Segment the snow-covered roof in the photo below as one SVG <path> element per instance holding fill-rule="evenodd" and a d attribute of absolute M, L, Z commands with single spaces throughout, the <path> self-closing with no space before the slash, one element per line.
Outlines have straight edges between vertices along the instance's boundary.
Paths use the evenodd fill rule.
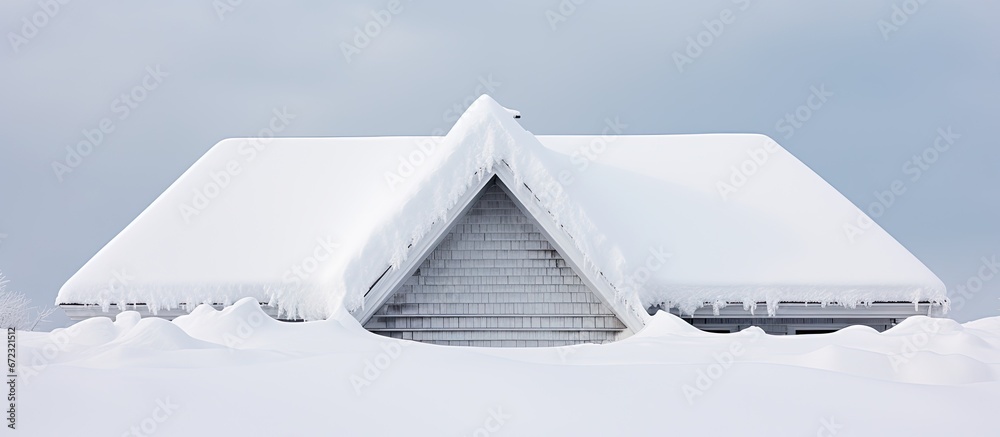
<path fill-rule="evenodd" d="M 214 146 L 61 288 L 56 302 L 104 305 L 143 302 L 154 311 L 187 303 L 230 303 L 247 296 L 276 305 L 293 317 L 325 318 L 343 304 L 352 310 L 389 265 L 400 267 L 432 226 L 445 218 L 471 188 L 502 164 L 571 239 L 583 258 L 575 262 L 600 275 L 620 292 L 647 305 L 666 304 L 689 312 L 705 304 L 767 302 L 771 308 L 780 301 L 804 301 L 852 305 L 876 301 L 945 301 L 945 287 L 932 272 L 875 223 L 853 235 L 844 230 L 868 217 L 816 174 L 767 136 L 751 134 L 667 135 L 536 136 L 523 129 L 507 110 L 485 95 L 475 102 L 445 137 L 227 139 Z"/>

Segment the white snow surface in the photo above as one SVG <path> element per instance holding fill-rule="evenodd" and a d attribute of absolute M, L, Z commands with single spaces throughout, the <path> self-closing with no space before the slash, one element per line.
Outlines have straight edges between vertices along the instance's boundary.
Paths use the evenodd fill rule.
<path fill-rule="evenodd" d="M 515 193 L 541 204 L 587 258 L 580 263 L 644 305 L 663 303 L 690 312 L 703 305 L 724 306 L 727 302 L 766 303 L 771 313 L 780 301 L 807 301 L 853 306 L 878 301 L 946 301 L 944 285 L 932 272 L 875 223 L 852 241 L 844 232 L 844 224 L 854 224 L 865 215 L 815 173 L 766 136 L 752 134 L 536 136 L 526 131 L 490 96 L 478 98 L 445 137 L 227 139 L 214 146 L 61 288 L 56 303 L 116 304 L 147 303 L 153 311 L 205 303 L 230 303 L 247 296 L 279 307 L 285 316 L 316 320 L 363 305 L 362 296 L 389 265 L 398 267 L 412 255 L 409 250 L 479 179 L 492 174 L 493 165 L 509 165 L 517 179 Z M 735 170 L 747 179 L 723 198 L 718 184 L 730 183 Z"/>
<path fill-rule="evenodd" d="M 299 323 L 274 321 L 250 297 L 220 311 L 204 305 L 172 322 L 125 311 L 113 321 L 97 317 L 50 333 L 18 332 L 17 426 L 20 434 L 37 436 L 202 435 L 419 435 L 895 435 L 992 435 L 1000 392 L 1000 316 L 963 324 L 951 320 L 914 317 L 882 334 L 860 325 L 831 334 L 803 336 L 768 336 L 755 327 L 733 334 L 704 333 L 661 311 L 637 335 L 613 344 L 547 348 L 511 349 L 438 346 L 385 338 L 366 332 L 350 314 L 338 310 L 329 320 Z"/>

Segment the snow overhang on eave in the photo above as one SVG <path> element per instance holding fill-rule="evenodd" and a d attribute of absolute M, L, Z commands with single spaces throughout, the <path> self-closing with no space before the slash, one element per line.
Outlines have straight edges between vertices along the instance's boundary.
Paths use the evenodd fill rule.
<path fill-rule="evenodd" d="M 724 305 L 720 305 L 709 302 L 692 312 L 685 312 L 675 307 L 670 308 L 669 312 L 682 318 L 721 318 L 744 317 L 813 317 L 836 318 L 869 318 L 873 317 L 902 318 L 919 315 L 939 317 L 946 313 L 947 305 L 937 302 L 920 301 L 916 302 L 875 302 L 850 306 L 834 303 L 808 302 L 780 302 L 770 307 L 767 302 L 758 302 L 754 304 L 746 304 L 742 302 L 729 302 Z"/>

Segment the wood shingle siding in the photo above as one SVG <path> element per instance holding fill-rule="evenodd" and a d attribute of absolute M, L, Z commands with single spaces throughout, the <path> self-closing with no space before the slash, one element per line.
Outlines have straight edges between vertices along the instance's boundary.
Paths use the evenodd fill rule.
<path fill-rule="evenodd" d="M 490 184 L 472 208 L 423 262 L 418 269 L 375 313 L 365 325 L 366 329 L 386 336 L 439 344 L 494 347 L 527 347 L 611 342 L 626 327 L 614 314 L 585 284 L 534 224 L 495 182 Z"/>

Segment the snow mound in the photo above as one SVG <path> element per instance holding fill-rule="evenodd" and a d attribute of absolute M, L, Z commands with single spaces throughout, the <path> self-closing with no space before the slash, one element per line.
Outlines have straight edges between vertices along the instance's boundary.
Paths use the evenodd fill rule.
<path fill-rule="evenodd" d="M 332 432 L 339 435 L 473 435 L 489 416 L 492 430 L 502 417 L 504 435 L 649 434 L 649 421 L 622 421 L 621 417 L 670 418 L 672 431 L 686 435 L 705 431 L 704 423 L 713 423 L 712 433 L 812 435 L 831 417 L 860 434 L 938 435 L 985 435 L 993 426 L 993 410 L 1000 397 L 1000 324 L 991 319 L 960 325 L 949 320 L 914 318 L 883 334 L 857 327 L 826 335 L 770 336 L 755 326 L 734 334 L 697 334 L 667 312 L 653 316 L 647 329 L 627 340 L 609 344 L 551 348 L 502 349 L 436 346 L 385 338 L 363 331 L 345 314 L 320 321 L 295 323 L 270 320 L 253 300 L 242 300 L 221 312 L 205 305 L 172 322 L 125 313 L 115 321 L 96 319 L 50 333 L 19 333 L 23 389 L 19 407 L 19 426 L 29 435 L 119 435 L 147 418 L 157 405 L 177 405 L 177 413 L 157 423 L 163 435 L 313 435 Z M 246 414 L 267 405 L 267 415 L 281 420 L 247 421 Z M 589 420 L 566 420 L 565 411 Z"/>
<path fill-rule="evenodd" d="M 276 329 L 281 323 L 266 314 L 254 298 L 244 298 L 220 311 L 207 304 L 199 305 L 189 314 L 178 317 L 172 322 L 186 333 L 194 338 L 218 344 L 228 344 L 235 347 L 242 343 L 241 338 L 251 337 L 257 329 Z"/>
<path fill-rule="evenodd" d="M 327 320 L 304 323 L 284 322 L 273 319 L 264 312 L 254 298 L 245 298 L 220 311 L 209 305 L 201 305 L 189 314 L 176 318 L 173 323 L 193 338 L 235 349 L 260 349 L 279 350 L 284 352 L 313 353 L 333 350 L 374 335 L 365 330 L 350 314 L 343 310 L 337 311 Z"/>
<path fill-rule="evenodd" d="M 930 332 L 944 334 L 960 332 L 964 330 L 963 326 L 957 322 L 951 319 L 941 318 L 935 318 L 924 316 L 914 316 L 906 319 L 885 331 L 885 335 L 910 335 L 922 332 Z"/>
<path fill-rule="evenodd" d="M 642 330 L 625 340 L 637 338 L 658 337 L 675 335 L 700 337 L 718 335 L 700 330 L 677 316 L 668 312 L 660 310 L 656 312 L 647 322 L 646 326 Z"/>
<path fill-rule="evenodd" d="M 75 324 L 67 328 L 61 328 L 52 331 L 49 336 L 53 338 L 62 338 L 73 337 L 73 344 L 81 346 L 95 346 L 107 343 L 112 341 L 116 338 L 124 331 L 123 324 L 118 324 L 105 317 L 95 317 Z M 130 326 L 134 326 L 133 322 Z"/>
<path fill-rule="evenodd" d="M 966 328 L 994 332 L 1000 332 L 1000 316 L 993 316 L 995 317 L 990 317 L 967 322 L 962 325 Z"/>
<path fill-rule="evenodd" d="M 193 338 L 179 326 L 169 321 L 155 317 L 142 319 L 126 330 L 114 340 L 108 343 L 104 347 L 110 349 L 116 348 L 129 349 L 143 349 L 161 352 L 170 351 L 209 348 L 218 348 L 219 345 L 199 340 Z"/>

